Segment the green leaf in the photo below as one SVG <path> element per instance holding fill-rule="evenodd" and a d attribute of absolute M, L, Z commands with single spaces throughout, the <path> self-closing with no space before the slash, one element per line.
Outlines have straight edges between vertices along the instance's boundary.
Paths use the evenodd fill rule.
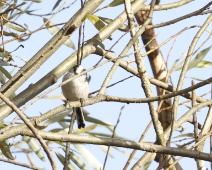
<path fill-rule="evenodd" d="M 186 134 L 182 134 L 175 137 L 174 138 L 187 137 L 194 137 L 194 133 L 184 133 Z"/>
<path fill-rule="evenodd" d="M 196 65 L 196 68 L 206 68 L 211 66 L 212 64 L 212 62 L 204 60 L 200 62 Z"/>
<path fill-rule="evenodd" d="M 23 139 L 29 146 L 40 159 L 44 162 L 46 161 L 45 158 L 42 148 L 38 142 L 37 142 L 35 138 L 31 138 L 31 137 L 24 136 Z"/>
<path fill-rule="evenodd" d="M 6 26 L 10 28 L 19 32 L 25 32 L 27 30 L 21 27 L 18 27 L 14 25 L 10 24 L 6 24 Z"/>
<path fill-rule="evenodd" d="M 124 0 L 115 0 L 108 5 L 111 7 L 112 7 L 120 5 L 124 3 Z"/>
<path fill-rule="evenodd" d="M 69 115 L 70 114 L 70 110 L 69 110 L 67 111 L 66 111 L 53 117 L 52 117 L 42 124 L 42 126 L 47 126 L 56 122 L 59 122 L 63 120 L 64 118 L 65 117 Z"/>
<path fill-rule="evenodd" d="M 4 68 L 1 66 L 0 65 L 0 70 L 8 79 L 12 78 L 11 74 Z"/>
<path fill-rule="evenodd" d="M 153 160 L 146 162 L 143 167 L 142 170 L 148 170 L 149 168 L 149 167 L 153 161 Z"/>
<path fill-rule="evenodd" d="M 101 125 L 105 126 L 109 126 L 113 127 L 113 125 L 111 123 L 97 119 L 86 115 L 85 116 L 86 121 Z"/>
<path fill-rule="evenodd" d="M 55 151 L 55 153 L 58 158 L 63 165 L 64 165 L 65 159 L 65 157 L 58 152 Z M 68 165 L 68 170 L 76 170 L 76 169 L 70 162 Z"/>
<path fill-rule="evenodd" d="M 129 30 L 129 26 L 126 24 L 124 24 L 117 29 L 124 32 L 130 31 Z M 111 24 L 109 23 L 113 22 L 113 20 L 108 18 L 101 17 L 99 16 L 100 19 L 104 22 L 108 24 Z"/>
<path fill-rule="evenodd" d="M 62 0 L 58 0 L 55 4 L 52 10 L 53 11 L 56 7 L 57 9 L 57 7 L 60 3 Z"/>
<path fill-rule="evenodd" d="M 204 81 L 204 79 L 197 78 L 193 77 L 186 77 L 188 78 L 195 79 L 193 80 L 200 81 Z"/>
<path fill-rule="evenodd" d="M 61 28 L 54 26 L 56 27 L 47 28 L 49 32 L 53 35 L 55 35 L 60 29 Z M 65 41 L 64 45 L 65 45 L 75 50 L 76 48 L 73 42 L 69 39 Z M 47 19 L 45 18 L 43 18 L 44 23 L 46 23 L 46 27 L 49 27 L 50 26 L 55 24 L 53 23 Z"/>
<path fill-rule="evenodd" d="M 83 116 L 85 116 L 85 120 L 89 122 L 90 122 L 101 125 L 108 129 L 112 132 L 113 132 L 114 126 L 112 124 L 105 121 L 100 120 L 92 117 L 90 117 L 86 115 Z"/>
<path fill-rule="evenodd" d="M 89 169 L 87 168 L 85 163 L 84 163 L 80 157 L 75 154 L 73 153 L 75 152 L 70 152 L 69 150 L 69 157 L 81 170 L 85 170 Z M 65 154 L 65 149 L 64 152 Z"/>
<path fill-rule="evenodd" d="M 8 32 L 4 31 L 4 35 L 7 36 L 11 36 L 16 38 L 17 36 L 18 38 L 18 34 L 17 34 L 13 32 Z"/>
<path fill-rule="evenodd" d="M 5 142 L 7 141 L 1 141 L 0 144 L 0 148 L 4 156 L 8 158 L 9 159 L 14 160 L 15 159 L 12 155 L 10 151 L 10 146 Z"/>
<path fill-rule="evenodd" d="M 29 1 L 33 2 L 38 3 L 42 2 L 42 0 L 26 0 L 24 1 Z"/>
<path fill-rule="evenodd" d="M 211 46 L 207 48 L 198 53 L 197 55 L 189 64 L 187 71 L 193 68 L 197 67 L 197 66 L 203 59 L 207 54 L 209 51 L 211 47 Z M 182 67 L 180 67 L 175 70 L 182 70 Z"/>

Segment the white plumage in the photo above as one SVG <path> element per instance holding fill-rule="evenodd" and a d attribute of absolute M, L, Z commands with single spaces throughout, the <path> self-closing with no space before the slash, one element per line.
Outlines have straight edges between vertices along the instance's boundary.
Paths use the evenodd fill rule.
<path fill-rule="evenodd" d="M 89 86 L 88 84 L 90 77 L 86 75 L 88 74 L 84 74 L 72 80 L 62 86 L 62 90 L 63 94 L 67 100 L 71 102 L 74 101 L 78 101 L 82 99 L 82 100 L 88 98 L 89 90 Z M 75 66 L 71 69 L 68 72 L 63 78 L 63 81 L 65 81 L 81 73 L 86 70 L 80 65 L 79 66 Z M 85 122 L 84 117 L 82 112 L 82 108 L 75 108 L 76 110 L 77 116 L 78 128 L 84 128 L 85 126 Z"/>

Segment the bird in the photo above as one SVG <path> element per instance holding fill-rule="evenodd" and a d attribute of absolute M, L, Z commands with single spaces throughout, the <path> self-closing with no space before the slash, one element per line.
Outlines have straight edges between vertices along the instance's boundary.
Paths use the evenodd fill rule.
<path fill-rule="evenodd" d="M 85 74 L 82 75 L 70 81 L 62 86 L 62 92 L 67 101 L 73 102 L 74 101 L 82 101 L 87 98 L 88 98 L 89 90 L 89 82 L 91 78 L 89 75 Z M 82 65 L 76 65 L 70 69 L 64 76 L 62 81 L 64 82 L 65 81 L 77 75 L 81 74 L 85 70 Z M 82 109 L 81 107 L 76 107 L 78 108 L 73 108 L 73 112 L 76 111 L 76 117 L 79 129 L 84 128 L 85 128 L 85 121 Z"/>

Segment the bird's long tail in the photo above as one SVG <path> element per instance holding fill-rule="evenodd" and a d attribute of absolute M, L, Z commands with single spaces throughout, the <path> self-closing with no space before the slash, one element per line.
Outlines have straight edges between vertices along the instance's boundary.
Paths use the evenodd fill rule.
<path fill-rule="evenodd" d="M 85 121 L 82 109 L 83 108 L 80 107 L 76 108 L 76 117 L 78 125 L 79 130 L 80 129 L 85 127 Z"/>

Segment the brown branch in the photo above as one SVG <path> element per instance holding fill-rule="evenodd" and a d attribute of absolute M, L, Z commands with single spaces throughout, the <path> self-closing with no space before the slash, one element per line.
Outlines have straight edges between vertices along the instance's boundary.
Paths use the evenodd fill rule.
<path fill-rule="evenodd" d="M 171 155 L 187 157 L 199 159 L 208 161 L 212 161 L 210 154 L 195 151 L 191 150 L 183 149 L 171 147 L 156 145 L 152 143 L 145 142 L 141 142 L 141 143 L 129 140 L 126 140 L 114 138 L 103 138 L 97 137 L 85 136 L 70 134 L 62 134 L 49 132 L 45 132 L 39 131 L 42 137 L 47 140 L 56 141 L 66 142 L 79 143 L 83 143 L 99 145 L 113 146 L 136 149 L 145 151 L 153 153 L 162 153 Z M 20 135 L 25 135 L 29 136 L 34 137 L 33 133 L 29 130 L 27 130 L 23 132 L 20 132 Z"/>
<path fill-rule="evenodd" d="M 51 167 L 52 165 L 53 170 L 57 170 L 56 162 L 54 160 L 53 156 L 50 151 L 48 147 L 43 139 L 39 133 L 34 127 L 23 113 L 6 97 L 1 93 L 0 94 L 0 98 L 10 107 L 15 111 L 24 122 L 27 126 L 32 132 L 33 134 L 38 140 L 46 153 L 48 157 L 50 162 L 51 162 Z"/>
<path fill-rule="evenodd" d="M 0 157 L 0 161 L 9 163 L 20 166 L 31 169 L 36 170 L 44 170 L 42 168 L 38 168 L 34 166 L 19 162 L 13 160 L 9 160 L 8 158 L 8 160 L 1 158 Z"/>

